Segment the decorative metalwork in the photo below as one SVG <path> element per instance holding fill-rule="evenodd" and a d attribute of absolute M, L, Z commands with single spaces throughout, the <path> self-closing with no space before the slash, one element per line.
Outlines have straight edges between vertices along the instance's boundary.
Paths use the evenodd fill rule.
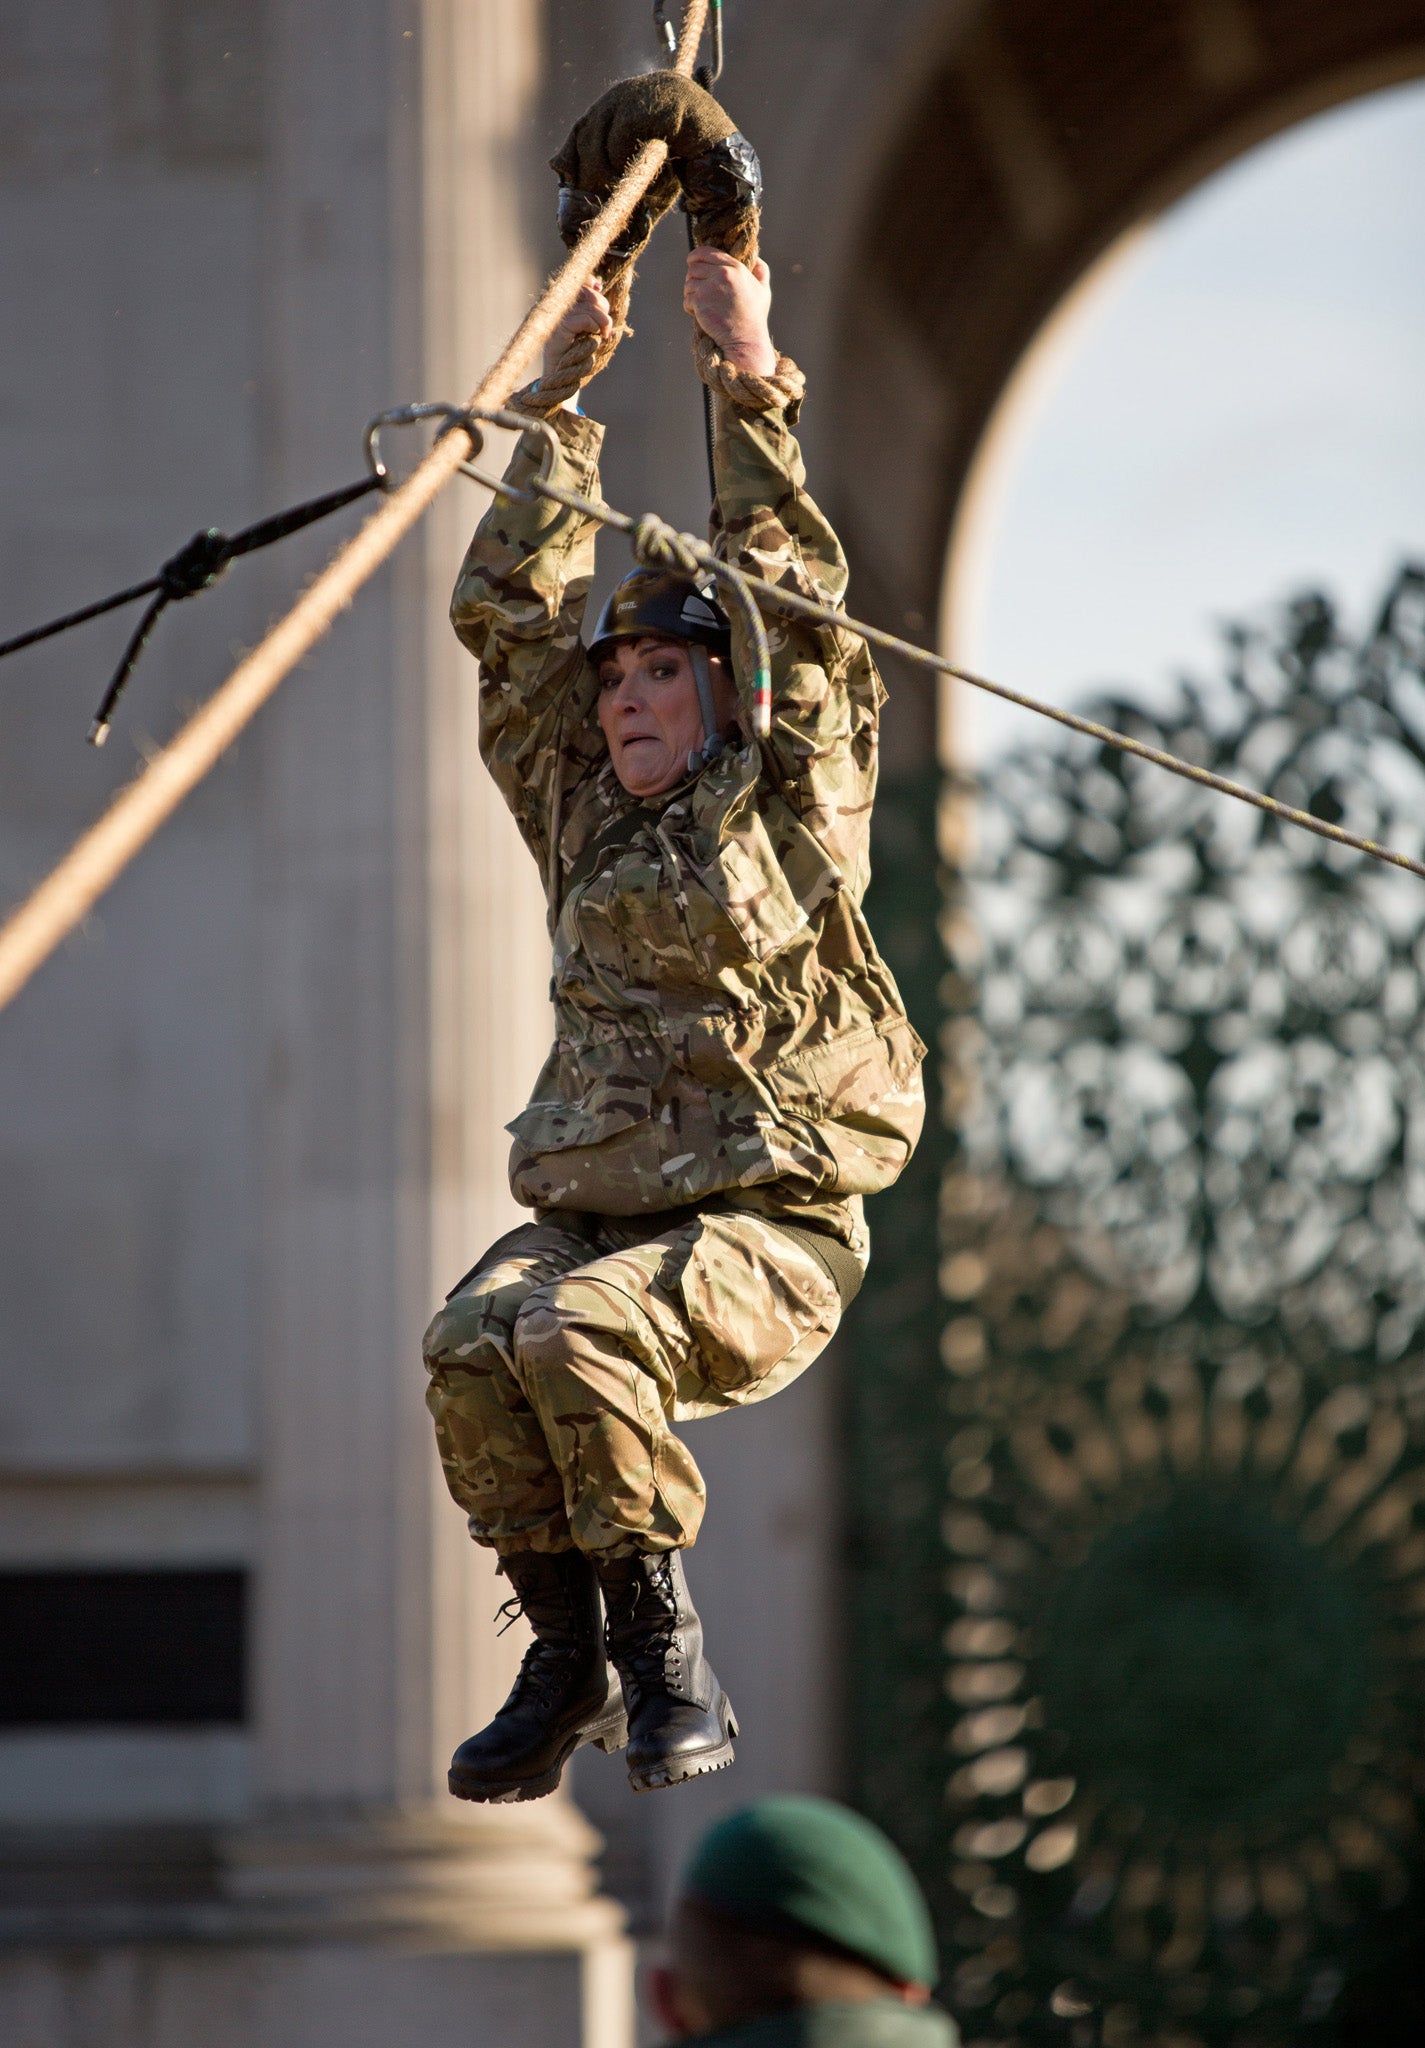
<path fill-rule="evenodd" d="M 939 1191 L 950 1153 L 947 1120 L 932 1113 L 918 1149 L 902 1178 L 869 1206 L 875 1251 L 864 1286 L 847 1318 L 852 1367 L 847 1377 L 850 1499 L 847 1557 L 854 1653 L 851 1659 L 852 1793 L 857 1804 L 892 1833 L 932 1893 L 943 1866 L 943 1813 L 939 1796 L 945 1739 L 941 1640 L 949 1617 L 939 1516 L 943 1490 L 940 1339 L 945 1310 L 936 1285 Z M 942 895 L 936 845 L 936 810 L 940 779 L 933 765 L 918 775 L 883 779 L 875 810 L 870 919 L 915 1024 L 932 1046 L 938 1026 L 938 990 L 946 965 L 939 934 Z M 933 1068 L 926 1091 L 934 1099 Z"/>
<path fill-rule="evenodd" d="M 977 813 L 981 849 L 958 908 L 947 913 L 946 1050 L 971 1083 L 940 1192 L 944 1452 L 944 1821 L 935 1871 L 953 2006 L 968 2040 L 1258 2042 L 1329 2013 L 1353 1977 L 1419 1931 L 1420 1806 L 1425 1766 L 1425 887 L 1086 744 L 1030 752 L 998 769 Z M 1425 570 L 1402 571 L 1365 642 L 1351 642 L 1322 597 L 1302 598 L 1270 626 L 1230 632 L 1226 682 L 1212 693 L 1183 683 L 1166 713 L 1116 701 L 1098 715 L 1331 818 L 1419 849 L 1425 830 Z"/>

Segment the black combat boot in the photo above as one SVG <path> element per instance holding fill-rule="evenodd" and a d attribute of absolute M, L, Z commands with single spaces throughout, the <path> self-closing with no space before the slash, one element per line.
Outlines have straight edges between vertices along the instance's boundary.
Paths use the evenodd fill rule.
<path fill-rule="evenodd" d="M 701 1625 L 688 1591 L 679 1550 L 596 1561 L 607 1617 L 607 1652 L 621 1680 L 628 1719 L 628 1765 L 631 1785 L 638 1791 L 660 1788 L 731 1765 L 738 1726 L 730 1704 L 703 1653 Z"/>
<path fill-rule="evenodd" d="M 608 1752 L 625 1746 L 627 1729 L 618 1678 L 609 1670 L 604 1651 L 598 1582 L 589 1560 L 578 1549 L 554 1554 L 519 1552 L 503 1557 L 500 1568 L 515 1590 L 510 1606 L 523 1613 L 536 1633 L 511 1692 L 491 1724 L 459 1746 L 450 1765 L 449 1790 L 456 1797 L 479 1802 L 512 1802 L 544 1797 L 556 1790 L 567 1758 L 583 1743 L 596 1742 Z"/>

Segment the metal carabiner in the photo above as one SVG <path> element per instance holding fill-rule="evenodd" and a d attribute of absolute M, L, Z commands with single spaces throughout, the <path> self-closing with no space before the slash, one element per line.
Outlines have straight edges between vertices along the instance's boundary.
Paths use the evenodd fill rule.
<path fill-rule="evenodd" d="M 711 91 L 721 77 L 724 66 L 724 50 L 722 0 L 711 0 L 710 19 L 712 48 L 711 52 L 712 62 L 699 66 L 694 71 L 695 82 L 705 90 Z"/>
<path fill-rule="evenodd" d="M 465 427 L 475 443 L 474 453 L 480 453 L 482 438 L 472 424 L 473 416 L 464 409 L 445 402 L 418 402 L 382 411 L 372 418 L 365 431 L 364 448 L 369 471 L 381 482 L 383 489 L 390 489 L 389 473 L 380 453 L 380 431 L 383 426 L 409 426 L 430 418 L 439 418 L 445 422 L 444 432 L 456 427 Z"/>
<path fill-rule="evenodd" d="M 539 471 L 530 489 L 517 488 L 476 468 L 472 462 L 466 461 L 459 465 L 461 473 L 494 492 L 516 502 L 533 503 L 538 496 L 540 487 L 548 484 L 560 454 L 560 443 L 554 430 L 546 420 L 513 411 L 472 408 L 458 423 L 468 425 L 477 421 L 520 432 L 532 429 L 543 441 Z M 480 438 L 477 434 L 476 454 L 481 453 Z"/>
<path fill-rule="evenodd" d="M 549 482 L 560 451 L 557 435 L 545 420 L 511 411 L 461 407 L 441 400 L 407 404 L 378 413 L 367 425 L 364 443 L 368 468 L 384 489 L 390 488 L 389 473 L 380 453 L 380 432 L 384 426 L 410 426 L 431 418 L 442 422 L 437 439 L 456 429 L 463 430 L 471 438 L 473 456 L 483 453 L 484 437 L 481 424 L 490 424 L 517 431 L 534 430 L 543 440 L 540 468 L 531 490 L 517 489 L 477 468 L 468 458 L 459 464 L 459 471 L 492 491 L 520 502 L 533 503 L 539 487 Z"/>
<path fill-rule="evenodd" d="M 712 63 L 697 66 L 693 75 L 696 83 L 706 90 L 711 90 L 722 74 L 724 59 L 722 0 L 711 0 L 709 16 L 712 42 Z M 655 26 L 664 54 L 671 59 L 676 58 L 678 47 L 677 33 L 667 17 L 665 0 L 654 0 L 653 11 Z"/>

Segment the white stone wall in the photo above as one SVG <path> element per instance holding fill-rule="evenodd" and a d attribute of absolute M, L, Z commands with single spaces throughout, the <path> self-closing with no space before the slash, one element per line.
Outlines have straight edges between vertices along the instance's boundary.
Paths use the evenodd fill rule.
<path fill-rule="evenodd" d="M 260 754 L 249 744 L 211 780 L 0 1024 L 0 1563 L 244 1562 L 252 1553 L 257 1453 L 259 1097 L 257 1016 Z M 182 62 L 161 8 L 70 3 L 7 9 L 1 46 L 0 261 L 4 277 L 0 417 L 6 484 L 0 515 L 0 614 L 9 632 L 143 578 L 200 525 L 239 525 L 266 509 L 261 293 L 263 158 L 260 39 L 244 34 L 221 69 L 196 39 Z M 83 733 L 136 614 L 121 613 L 0 667 L 0 889 L 8 900 L 34 879 L 134 768 L 139 753 L 220 677 L 230 646 L 255 636 L 291 562 L 248 565 L 224 587 L 163 620 L 107 752 L 87 748 Z M 0 1808 L 131 1807 L 159 1739 L 145 1732 L 116 1738 L 0 1736 Z M 175 1749 L 167 1802 L 228 1813 L 242 1799 L 247 1773 L 243 1738 L 194 1736 Z M 355 476 L 352 441 L 332 457 Z"/>

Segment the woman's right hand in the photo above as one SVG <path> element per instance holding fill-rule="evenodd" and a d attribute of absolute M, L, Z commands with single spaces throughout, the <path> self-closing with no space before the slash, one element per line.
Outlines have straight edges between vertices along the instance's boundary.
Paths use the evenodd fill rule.
<path fill-rule="evenodd" d="M 613 325 L 608 301 L 601 288 L 599 279 L 595 277 L 582 287 L 568 310 L 562 317 L 552 332 L 544 350 L 544 370 L 546 374 L 557 364 L 572 339 L 579 335 L 591 333 L 602 336 L 610 332 Z M 569 399 L 564 402 L 568 409 L 576 409 L 575 399 Z"/>

